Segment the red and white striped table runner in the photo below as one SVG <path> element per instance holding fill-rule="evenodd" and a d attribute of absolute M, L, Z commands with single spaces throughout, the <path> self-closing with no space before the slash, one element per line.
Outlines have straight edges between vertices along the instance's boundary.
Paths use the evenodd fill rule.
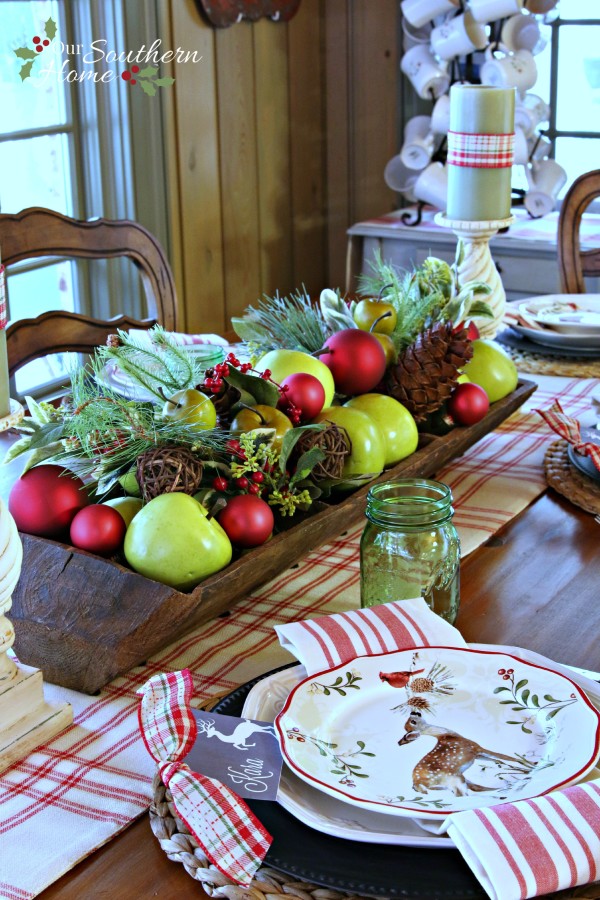
<path fill-rule="evenodd" d="M 237 604 L 228 617 L 213 620 L 114 682 L 95 698 L 47 684 L 46 691 L 49 702 L 69 701 L 74 708 L 75 722 L 55 739 L 0 776 L 0 801 L 3 815 L 0 824 L 0 899 L 5 900 L 28 900 L 126 827 L 149 806 L 154 765 L 143 745 L 137 724 L 138 690 L 152 675 L 190 668 L 196 697 L 201 699 L 229 690 L 289 660 L 289 654 L 279 645 L 273 626 L 305 618 L 345 611 L 359 606 L 359 569 L 358 546 L 360 528 L 315 551 Z M 591 404 L 590 397 L 598 381 L 539 376 L 540 387 L 524 409 L 437 475 L 449 483 L 454 491 L 457 523 L 464 553 L 470 552 L 535 499 L 545 488 L 543 461 L 545 449 L 556 436 L 531 409 L 549 407 L 556 396 L 567 413 L 578 418 Z M 27 849 L 36 846 L 35 855 Z"/>

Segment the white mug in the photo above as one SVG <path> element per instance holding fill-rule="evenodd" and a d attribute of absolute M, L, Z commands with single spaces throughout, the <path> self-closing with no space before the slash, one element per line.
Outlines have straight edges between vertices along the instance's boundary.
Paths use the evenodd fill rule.
<path fill-rule="evenodd" d="M 447 202 L 448 184 L 448 173 L 446 167 L 440 162 L 432 162 L 419 175 L 413 187 L 413 192 L 417 199 L 427 203 L 441 210 L 445 210 Z"/>
<path fill-rule="evenodd" d="M 450 77 L 445 63 L 441 64 L 436 60 L 428 46 L 418 45 L 413 47 L 404 54 L 401 61 L 401 70 L 409 79 L 418 95 L 423 99 L 435 99 L 448 90 L 450 85 Z"/>
<path fill-rule="evenodd" d="M 487 44 L 487 33 L 484 25 L 476 22 L 470 12 L 468 11 L 463 14 L 450 18 L 432 30 L 431 37 L 431 45 L 434 52 L 442 59 L 449 60 L 457 56 L 462 56 L 484 48 Z"/>
<path fill-rule="evenodd" d="M 533 86 L 537 79 L 537 67 L 533 56 L 530 51 L 520 50 L 512 54 L 501 44 L 497 50 L 505 54 L 501 57 L 495 57 L 491 44 L 486 51 L 485 61 L 480 70 L 481 83 L 495 87 L 509 88 L 514 87 L 519 93 L 523 94 Z"/>
<path fill-rule="evenodd" d="M 459 0 L 402 0 L 400 6 L 403 15 L 410 24 L 417 28 L 421 27 L 443 13 L 454 11 L 459 4 Z"/>
<path fill-rule="evenodd" d="M 409 23 L 407 19 L 402 18 L 403 42 L 403 50 L 407 51 L 413 47 L 420 44 L 429 44 L 432 27 L 430 23 L 420 27 L 416 28 Z"/>
<path fill-rule="evenodd" d="M 405 166 L 411 169 L 421 170 L 429 164 L 434 148 L 434 139 L 431 129 L 431 116 L 415 116 L 407 121 L 404 132 L 404 143 L 400 152 L 400 157 Z"/>
<path fill-rule="evenodd" d="M 469 7 L 474 19 L 478 22 L 485 24 L 496 21 L 520 12 L 523 6 L 523 0 L 470 0 Z"/>
<path fill-rule="evenodd" d="M 507 18 L 502 27 L 501 34 L 501 43 L 513 52 L 520 50 L 528 50 L 534 54 L 539 53 L 544 46 L 539 46 L 542 36 L 538 21 L 530 15 L 523 12 Z"/>
<path fill-rule="evenodd" d="M 529 148 L 525 132 L 519 127 L 515 125 L 514 140 L 514 152 L 513 165 L 526 165 L 529 158 Z"/>
<path fill-rule="evenodd" d="M 540 161 L 534 161 L 531 166 L 526 169 L 527 180 L 529 188 L 524 201 L 526 209 L 534 218 L 546 215 L 554 210 L 556 199 L 560 191 L 567 181 L 567 175 L 564 169 L 553 159 L 544 159 Z"/>
<path fill-rule="evenodd" d="M 534 94 L 527 93 L 520 102 L 516 104 L 515 113 L 515 124 L 522 128 L 528 137 L 532 136 L 540 124 L 549 121 L 550 109 L 547 103 L 541 98 Z"/>
<path fill-rule="evenodd" d="M 532 159 L 538 161 L 545 159 L 549 156 L 552 149 L 552 142 L 547 138 L 541 135 L 533 135 L 528 141 L 530 148 L 529 154 Z"/>
<path fill-rule="evenodd" d="M 448 94 L 444 94 L 437 99 L 432 111 L 431 118 L 431 129 L 434 134 L 448 134 L 450 123 L 450 98 Z"/>
<path fill-rule="evenodd" d="M 418 173 L 416 170 L 407 168 L 402 161 L 399 154 L 391 158 L 384 169 L 384 179 L 387 186 L 392 190 L 396 192 L 401 193 L 411 202 L 416 202 L 416 197 L 413 191 L 414 185 L 418 177 Z"/>

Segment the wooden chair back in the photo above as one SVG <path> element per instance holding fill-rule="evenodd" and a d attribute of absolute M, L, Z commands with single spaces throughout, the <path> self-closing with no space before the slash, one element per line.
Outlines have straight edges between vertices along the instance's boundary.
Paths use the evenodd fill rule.
<path fill-rule="evenodd" d="M 3 263 L 7 266 L 25 259 L 50 256 L 93 259 L 127 257 L 133 261 L 141 275 L 148 307 L 148 317 L 138 320 L 123 314 L 108 320 L 97 319 L 78 313 L 51 311 L 37 317 L 14 322 L 7 328 L 7 349 L 10 375 L 28 362 L 48 354 L 67 351 L 90 353 L 118 328 L 148 328 L 158 323 L 170 331 L 177 329 L 177 302 L 172 272 L 162 249 L 153 235 L 141 226 L 131 221 L 98 219 L 87 221 L 76 220 L 50 210 L 39 208 L 28 208 L 16 214 L 0 214 L 0 250 Z"/>
<path fill-rule="evenodd" d="M 580 237 L 580 228 L 583 214 L 588 205 L 596 198 L 600 196 L 600 169 L 583 174 L 575 180 L 569 189 L 563 201 L 559 216 L 558 227 L 558 259 L 561 288 L 564 293 L 586 293 L 584 276 L 600 276 L 600 247 L 582 251 Z"/>

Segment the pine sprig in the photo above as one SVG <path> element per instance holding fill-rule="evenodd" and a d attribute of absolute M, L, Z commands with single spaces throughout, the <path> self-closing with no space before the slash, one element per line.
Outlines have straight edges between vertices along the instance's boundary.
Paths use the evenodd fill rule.
<path fill-rule="evenodd" d="M 243 317 L 232 318 L 232 326 L 240 338 L 247 343 L 252 356 L 256 358 L 271 350 L 282 348 L 312 353 L 320 349 L 331 332 L 319 307 L 315 306 L 304 289 L 289 296 L 281 297 L 278 292 L 272 297 L 266 296 L 258 301 L 257 307 L 248 307 Z"/>
<path fill-rule="evenodd" d="M 193 388 L 203 380 L 204 370 L 200 363 L 185 348 L 178 346 L 164 330 L 158 325 L 148 332 L 150 343 L 138 339 L 121 330 L 117 332 L 118 346 L 104 346 L 97 348 L 92 364 L 96 377 L 102 382 L 102 371 L 107 362 L 113 362 L 135 382 L 144 388 L 158 399 L 164 401 L 178 391 Z"/>
<path fill-rule="evenodd" d="M 437 322 L 459 322 L 471 316 L 494 317 L 487 303 L 480 298 L 490 293 L 489 286 L 481 282 L 468 282 L 461 286 L 458 277 L 458 270 L 462 248 L 460 241 L 457 248 L 457 258 L 452 266 L 434 257 L 428 257 L 421 266 L 411 271 L 400 270 L 390 262 L 383 259 L 379 250 L 370 264 L 371 271 L 359 276 L 359 293 L 368 296 L 378 296 L 382 293 L 382 299 L 392 304 L 397 312 L 397 325 L 391 336 L 397 349 L 400 353 L 413 343 L 419 334 Z"/>

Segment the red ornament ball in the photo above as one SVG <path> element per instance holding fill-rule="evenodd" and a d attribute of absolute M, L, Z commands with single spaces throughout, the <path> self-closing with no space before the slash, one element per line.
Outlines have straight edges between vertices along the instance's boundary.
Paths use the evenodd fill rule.
<path fill-rule="evenodd" d="M 103 504 L 97 504 L 88 506 L 78 512 L 73 519 L 70 529 L 70 535 L 71 543 L 76 547 L 106 557 L 112 556 L 122 547 L 127 527 L 123 518 L 118 510 Z"/>
<path fill-rule="evenodd" d="M 322 384 L 314 375 L 307 373 L 294 373 L 283 379 L 280 386 L 288 388 L 281 396 L 278 406 L 283 412 L 291 405 L 299 409 L 301 414 L 301 421 L 305 422 L 315 418 L 325 405 L 325 390 Z"/>
<path fill-rule="evenodd" d="M 461 383 L 456 388 L 448 401 L 447 408 L 451 417 L 456 424 L 466 426 L 475 424 L 484 418 L 489 408 L 489 399 L 485 390 L 475 383 Z"/>
<path fill-rule="evenodd" d="M 357 328 L 348 328 L 336 332 L 328 338 L 324 345 L 329 351 L 319 356 L 320 361 L 329 367 L 332 373 L 337 392 L 347 395 L 354 395 L 370 392 L 381 380 L 386 370 L 386 356 L 382 345 L 373 334 Z"/>
<path fill-rule="evenodd" d="M 9 510 L 14 518 L 19 530 L 26 533 L 52 538 L 66 537 L 72 521 L 78 511 L 89 505 L 89 498 L 82 480 L 71 472 L 60 466 L 47 464 L 36 466 L 27 472 L 13 485 L 9 498 Z"/>
<path fill-rule="evenodd" d="M 256 547 L 264 543 L 272 533 L 274 525 L 274 517 L 271 507 L 259 497 L 249 494 L 234 496 L 228 501 L 227 506 L 218 514 L 218 521 L 233 544 L 241 548 L 249 548 Z"/>

